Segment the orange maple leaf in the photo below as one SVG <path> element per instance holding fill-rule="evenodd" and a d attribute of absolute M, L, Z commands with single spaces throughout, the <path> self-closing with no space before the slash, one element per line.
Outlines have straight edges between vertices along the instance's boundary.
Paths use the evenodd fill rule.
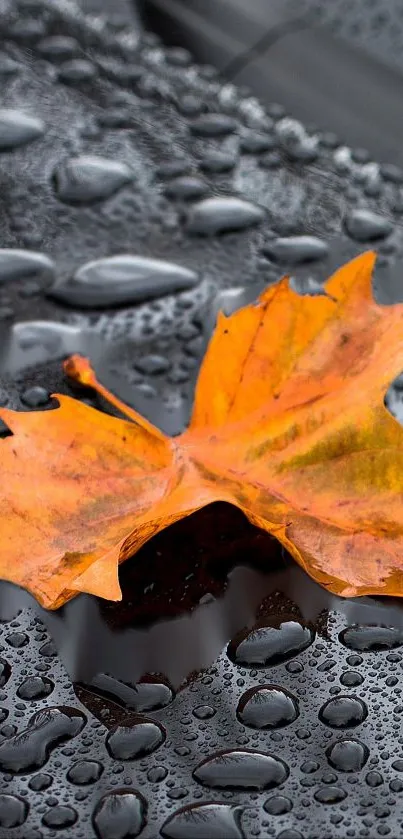
<path fill-rule="evenodd" d="M 18 412 L 2 409 L 0 415 L 14 435 L 0 441 L 0 576 L 29 590 L 45 608 L 55 609 L 80 591 L 119 601 L 118 565 L 161 529 L 214 501 L 226 501 L 240 508 L 252 523 L 272 533 L 313 578 L 334 593 L 345 596 L 384 594 L 403 596 L 403 429 L 383 405 L 386 388 L 403 368 L 403 305 L 381 306 L 374 301 L 370 283 L 376 254 L 369 251 L 338 270 L 326 284 L 326 296 L 300 296 L 290 288 L 287 277 L 263 292 L 257 301 L 227 317 L 221 313 L 201 367 L 190 426 L 179 436 L 171 439 L 101 387 L 86 360 L 76 355 L 64 363 L 67 374 L 97 390 L 129 418 L 125 421 L 102 413 L 70 397 L 56 394 L 60 406 L 52 412 Z"/>

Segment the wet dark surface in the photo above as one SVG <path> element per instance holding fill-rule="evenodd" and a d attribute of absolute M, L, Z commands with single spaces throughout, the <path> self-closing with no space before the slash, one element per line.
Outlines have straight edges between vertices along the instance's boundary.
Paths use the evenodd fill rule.
<path fill-rule="evenodd" d="M 310 131 L 274 102 L 265 109 L 251 95 L 217 79 L 211 67 L 197 67 L 184 48 L 163 47 L 153 34 L 140 35 L 128 18 L 88 19 L 63 2 L 0 2 L 0 181 L 0 403 L 21 410 L 53 410 L 52 392 L 70 393 L 102 410 L 110 409 L 90 391 L 70 385 L 61 372 L 61 358 L 77 350 L 89 355 L 102 382 L 169 434 L 179 434 L 189 418 L 195 377 L 219 308 L 231 313 L 288 270 L 299 293 L 318 293 L 329 272 L 372 245 L 379 251 L 373 291 L 381 304 L 401 300 L 403 175 L 396 166 L 382 167 L 360 148 L 352 149 L 328 132 Z M 124 601 L 118 605 L 81 594 L 57 612 L 43 612 L 25 592 L 5 583 L 0 591 L 0 839 L 172 837 L 178 839 L 370 837 L 403 835 L 403 790 L 402 685 L 403 613 L 399 602 L 384 598 L 349 601 L 333 597 L 313 583 L 272 540 L 226 504 L 215 504 L 161 533 L 119 569 Z M 386 395 L 390 411 L 403 418 L 401 380 Z"/>

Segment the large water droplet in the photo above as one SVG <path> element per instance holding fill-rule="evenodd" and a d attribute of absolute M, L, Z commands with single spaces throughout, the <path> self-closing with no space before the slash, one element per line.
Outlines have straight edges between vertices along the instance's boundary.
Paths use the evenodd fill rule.
<path fill-rule="evenodd" d="M 97 69 L 95 65 L 87 59 L 74 58 L 63 62 L 60 66 L 58 76 L 60 80 L 66 84 L 75 85 L 77 84 L 90 82 L 97 76 Z"/>
<path fill-rule="evenodd" d="M 0 745 L 0 768 L 4 771 L 8 771 L 16 773 L 32 771 L 41 767 L 45 764 L 51 750 L 63 741 L 74 737 L 82 730 L 85 724 L 86 718 L 78 709 L 61 706 L 42 710 L 33 715 L 26 729 L 15 735 Z"/>
<path fill-rule="evenodd" d="M 160 832 L 162 836 L 168 839 L 244 839 L 244 834 L 241 827 L 240 820 L 244 808 L 221 803 L 209 803 L 205 804 L 195 804 L 182 808 L 171 815 L 164 823 Z"/>
<path fill-rule="evenodd" d="M 273 755 L 255 751 L 236 749 L 217 753 L 200 763 L 193 772 L 193 776 L 204 785 L 215 788 L 250 789 L 260 790 L 273 788 L 284 782 L 288 776 L 289 772 L 287 765 L 281 760 Z"/>
<path fill-rule="evenodd" d="M 0 658 L 0 687 L 4 687 L 8 680 L 10 676 L 11 672 L 11 668 L 8 662 L 4 658 Z"/>
<path fill-rule="evenodd" d="M 283 662 L 293 657 L 311 645 L 315 636 L 313 630 L 295 621 L 288 621 L 281 623 L 277 629 L 264 620 L 257 623 L 253 629 L 244 631 L 231 642 L 227 651 L 230 658 L 236 663 L 251 666 L 273 666 Z"/>
<path fill-rule="evenodd" d="M 102 797 L 96 806 L 93 815 L 93 824 L 98 839 L 133 839 L 139 835 L 146 823 L 147 804 L 144 798 L 137 791 L 121 789 L 108 793 Z"/>
<path fill-rule="evenodd" d="M 229 152 L 212 149 L 205 153 L 201 158 L 199 164 L 200 169 L 205 172 L 218 174 L 230 171 L 237 165 L 237 156 Z"/>
<path fill-rule="evenodd" d="M 358 209 L 351 210 L 344 220 L 344 225 L 347 232 L 353 239 L 362 242 L 367 242 L 379 239 L 383 239 L 390 234 L 393 228 L 392 224 L 384 217 L 366 209 Z"/>
<path fill-rule="evenodd" d="M 311 236 L 291 236 L 289 237 L 280 237 L 272 240 L 265 243 L 262 250 L 272 259 L 278 262 L 286 263 L 293 265 L 320 260 L 327 256 L 329 249 L 328 244 L 317 237 Z"/>
<path fill-rule="evenodd" d="M 40 42 L 37 43 L 36 48 L 46 59 L 53 61 L 61 61 L 71 57 L 78 52 L 80 48 L 77 40 L 70 36 L 58 35 L 54 35 L 43 38 Z"/>
<path fill-rule="evenodd" d="M 368 713 L 367 707 L 361 699 L 353 696 L 338 696 L 327 701 L 321 708 L 319 712 L 319 719 L 327 725 L 333 728 L 352 728 L 362 723 L 366 718 Z"/>
<path fill-rule="evenodd" d="M 165 741 L 165 733 L 162 726 L 158 725 L 153 721 L 145 718 L 138 718 L 132 726 L 117 726 L 108 733 L 106 740 L 106 746 L 110 755 L 117 760 L 131 760 L 139 758 L 152 753 Z"/>
<path fill-rule="evenodd" d="M 282 688 L 275 685 L 265 685 L 261 687 L 252 688 L 244 693 L 239 702 L 237 710 L 237 716 L 242 723 L 258 729 L 283 727 L 295 721 L 299 715 L 298 701 L 292 694 Z"/>
<path fill-rule="evenodd" d="M 344 738 L 328 746 L 326 751 L 326 755 L 329 762 L 336 770 L 346 772 L 352 772 L 361 770 L 367 761 L 369 756 L 369 750 L 367 746 L 356 739 L 350 738 Z"/>
<path fill-rule="evenodd" d="M 364 681 L 363 676 L 359 673 L 355 671 L 350 670 L 343 673 L 340 677 L 340 681 L 342 685 L 348 687 L 352 687 L 359 686 Z"/>
<path fill-rule="evenodd" d="M 25 800 L 12 794 L 0 794 L 0 827 L 9 828 L 14 828 L 23 824 L 27 819 L 29 807 Z"/>
<path fill-rule="evenodd" d="M 66 203 L 73 204 L 88 204 L 106 199 L 112 195 L 125 185 L 131 182 L 133 178 L 133 173 L 125 163 L 103 157 L 93 156 L 80 156 L 66 161 L 57 168 L 54 174 L 56 189 L 59 198 Z"/>
<path fill-rule="evenodd" d="M 0 151 L 9 151 L 33 141 L 43 135 L 45 130 L 45 126 L 42 120 L 17 110 L 5 108 L 0 108 Z"/>
<path fill-rule="evenodd" d="M 396 648 L 403 644 L 403 630 L 393 627 L 369 625 L 357 625 L 349 626 L 340 632 L 338 636 L 341 643 L 348 648 L 362 652 L 366 652 L 374 650 L 388 650 Z"/>
<path fill-rule="evenodd" d="M 61 283 L 57 283 L 47 292 L 50 296 L 74 306 L 85 308 L 109 306 L 143 301 L 193 287 L 199 281 L 196 273 L 179 265 L 161 260 L 123 254 L 116 256 L 93 261 L 79 268 L 73 277 Z"/>
<path fill-rule="evenodd" d="M 194 205 L 189 213 L 186 228 L 188 233 L 199 235 L 213 235 L 221 233 L 243 230 L 261 222 L 265 216 L 262 208 L 244 199 L 233 197 L 214 197 L 205 199 Z"/>

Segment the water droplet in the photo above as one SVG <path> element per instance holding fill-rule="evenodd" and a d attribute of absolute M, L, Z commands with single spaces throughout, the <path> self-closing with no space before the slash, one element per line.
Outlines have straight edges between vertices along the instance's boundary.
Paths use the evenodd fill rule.
<path fill-rule="evenodd" d="M 40 676 L 32 676 L 25 679 L 21 684 L 17 690 L 17 696 L 22 699 L 27 701 L 34 700 L 38 700 L 50 695 L 54 688 L 54 684 L 49 678 Z"/>
<path fill-rule="evenodd" d="M 163 766 L 157 766 L 150 769 L 147 774 L 147 778 L 150 783 L 158 783 L 162 781 L 166 778 L 168 774 L 168 770 Z"/>
<path fill-rule="evenodd" d="M 77 812 L 72 807 L 64 805 L 58 805 L 53 807 L 45 813 L 42 819 L 42 823 L 47 827 L 56 829 L 67 828 L 75 824 L 78 818 Z"/>
<path fill-rule="evenodd" d="M 327 256 L 329 249 L 328 245 L 325 241 L 313 236 L 291 236 L 277 238 L 266 242 L 262 249 L 264 253 L 277 262 L 286 263 L 293 265 L 320 260 Z"/>
<path fill-rule="evenodd" d="M 355 671 L 345 671 L 340 677 L 340 681 L 343 686 L 350 687 L 354 687 L 362 684 L 364 680 L 363 676 L 359 673 Z"/>
<path fill-rule="evenodd" d="M 208 190 L 208 185 L 203 181 L 193 176 L 187 175 L 183 175 L 183 176 L 175 178 L 168 183 L 164 189 L 164 193 L 168 198 L 188 201 L 201 199 L 205 195 Z"/>
<path fill-rule="evenodd" d="M 165 356 L 154 354 L 150 354 L 138 359 L 135 363 L 135 367 L 138 371 L 147 375 L 156 375 L 161 374 L 170 369 L 171 365 L 169 359 Z"/>
<path fill-rule="evenodd" d="M 45 126 L 42 120 L 17 110 L 5 108 L 0 108 L 0 151 L 10 151 L 16 148 L 31 142 L 44 134 L 45 130 Z"/>
<path fill-rule="evenodd" d="M 323 804 L 334 804 L 340 802 L 346 798 L 347 794 L 342 788 L 334 786 L 326 786 L 320 788 L 315 792 L 314 796 L 315 800 Z"/>
<path fill-rule="evenodd" d="M 63 62 L 60 66 L 58 76 L 60 80 L 66 84 L 73 85 L 92 81 L 97 76 L 97 69 L 95 65 L 86 59 L 80 59 L 76 58 Z"/>
<path fill-rule="evenodd" d="M 378 239 L 382 239 L 389 235 L 393 228 L 391 223 L 384 217 L 366 209 L 360 209 L 358 208 L 351 211 L 344 219 L 344 225 L 347 232 L 353 239 L 362 242 L 374 241 Z"/>
<path fill-rule="evenodd" d="M 253 789 L 261 790 L 273 788 L 284 782 L 288 776 L 289 770 L 286 764 L 281 760 L 273 755 L 255 751 L 234 749 L 217 753 L 200 763 L 193 772 L 193 776 L 202 784 L 214 788 Z"/>
<path fill-rule="evenodd" d="M 277 834 L 277 839 L 304 839 L 304 838 L 300 832 L 292 828 L 288 828 L 284 830 Z"/>
<path fill-rule="evenodd" d="M 179 265 L 161 260 L 122 254 L 90 262 L 84 265 L 66 282 L 57 283 L 48 291 L 49 295 L 70 305 L 86 308 L 109 306 L 127 303 L 140 302 L 194 287 L 198 280 L 196 273 Z"/>
<path fill-rule="evenodd" d="M 106 674 L 99 674 L 87 685 L 81 685 L 84 689 L 110 699 L 126 709 L 132 711 L 140 712 L 157 710 L 165 707 L 173 701 L 174 695 L 172 690 L 166 683 L 155 681 L 146 681 L 140 682 L 134 685 L 125 683 Z"/>
<path fill-rule="evenodd" d="M 399 760 L 395 760 L 392 764 L 392 768 L 396 771 L 401 772 L 403 772 L 403 759 L 397 759 Z"/>
<path fill-rule="evenodd" d="M 369 750 L 366 745 L 355 739 L 344 738 L 330 745 L 326 751 L 326 755 L 330 765 L 337 770 L 345 772 L 352 772 L 361 770 L 367 761 L 369 756 Z"/>
<path fill-rule="evenodd" d="M 403 170 L 399 167 L 394 164 L 380 163 L 380 173 L 384 180 L 388 181 L 395 184 L 403 184 Z"/>
<path fill-rule="evenodd" d="M 0 54 L 0 76 L 10 76 L 15 74 L 22 68 L 19 64 L 8 56 L 4 54 Z"/>
<path fill-rule="evenodd" d="M 133 181 L 133 175 L 129 167 L 122 162 L 98 156 L 81 156 L 68 159 L 55 170 L 54 177 L 57 194 L 60 200 L 69 204 L 88 204 L 107 199 L 125 185 Z"/>
<path fill-rule="evenodd" d="M 375 770 L 371 770 L 365 775 L 365 780 L 368 786 L 373 787 L 377 787 L 383 784 L 383 778 L 380 772 Z"/>
<path fill-rule="evenodd" d="M 70 58 L 78 52 L 80 48 L 77 40 L 73 37 L 61 35 L 47 36 L 37 43 L 36 48 L 39 52 L 42 55 L 49 60 L 54 61 L 62 61 L 68 58 Z"/>
<path fill-rule="evenodd" d="M 186 228 L 188 233 L 199 235 L 213 235 L 226 232 L 239 231 L 260 223 L 264 217 L 264 212 L 262 208 L 244 199 L 233 197 L 214 197 L 205 199 L 195 204 L 189 212 Z"/>
<path fill-rule="evenodd" d="M 110 755 L 117 760 L 131 760 L 139 758 L 152 753 L 161 746 L 165 739 L 165 733 L 162 727 L 153 721 L 143 718 L 139 718 L 130 726 L 115 726 L 108 734 L 106 740 L 106 746 Z"/>
<path fill-rule="evenodd" d="M 101 798 L 95 808 L 93 815 L 93 825 L 98 839 L 133 839 L 139 835 L 146 823 L 147 805 L 145 799 L 138 792 L 123 789 L 108 793 Z"/>
<path fill-rule="evenodd" d="M 340 632 L 339 637 L 340 642 L 347 647 L 362 652 L 366 652 L 374 650 L 388 650 L 396 648 L 403 644 L 403 634 L 402 630 L 393 627 L 369 625 L 351 625 Z"/>
<path fill-rule="evenodd" d="M 67 779 L 72 783 L 76 785 L 86 785 L 91 784 L 98 780 L 101 777 L 103 770 L 102 764 L 94 760 L 79 760 L 72 765 L 67 774 Z"/>
<path fill-rule="evenodd" d="M 206 113 L 199 116 L 189 125 L 192 134 L 202 137 L 220 137 L 234 133 L 238 127 L 237 121 L 232 117 L 228 115 L 219 113 Z"/>
<path fill-rule="evenodd" d="M 366 718 L 368 714 L 367 707 L 361 699 L 353 696 L 338 696 L 327 701 L 321 708 L 319 712 L 319 719 L 327 725 L 333 728 L 349 728 L 354 727 L 362 723 Z"/>
<path fill-rule="evenodd" d="M 291 811 L 293 806 L 292 801 L 287 797 L 283 795 L 274 795 L 266 800 L 263 805 L 264 810 L 271 815 L 282 815 L 286 813 Z"/>
<path fill-rule="evenodd" d="M 241 827 L 240 818 L 244 809 L 221 803 L 208 803 L 206 804 L 195 804 L 182 808 L 171 815 L 164 823 L 160 831 L 162 836 L 168 839 L 225 839 L 244 839 L 244 834 Z"/>
<path fill-rule="evenodd" d="M 0 687 L 4 687 L 8 680 L 10 676 L 11 672 L 11 668 L 8 662 L 4 658 L 0 658 Z"/>
<path fill-rule="evenodd" d="M 224 173 L 232 170 L 237 165 L 237 158 L 234 154 L 224 151 L 212 149 L 204 154 L 199 161 L 199 166 L 201 170 L 210 173 Z"/>
<path fill-rule="evenodd" d="M 272 149 L 276 145 L 276 141 L 274 137 L 268 134 L 263 134 L 253 131 L 248 131 L 242 137 L 240 143 L 240 148 L 243 153 L 254 154 L 264 153 Z"/>
<path fill-rule="evenodd" d="M 37 408 L 46 404 L 49 402 L 50 395 L 48 391 L 44 388 L 40 386 L 32 386 L 24 391 L 21 395 L 21 401 L 27 406 L 33 408 Z"/>
<path fill-rule="evenodd" d="M 249 666 L 273 666 L 286 661 L 304 650 L 312 644 L 315 636 L 313 630 L 295 621 L 287 621 L 282 623 L 276 628 L 265 620 L 257 623 L 253 629 L 244 631 L 231 642 L 227 650 L 229 658 L 237 664 L 241 664 Z"/>
<path fill-rule="evenodd" d="M 196 718 L 201 720 L 208 719 L 212 718 L 216 713 L 216 709 L 209 705 L 200 705 L 193 709 L 193 714 Z"/>
<path fill-rule="evenodd" d="M 32 771 L 41 767 L 45 764 L 51 750 L 61 742 L 74 737 L 82 730 L 85 724 L 86 718 L 78 709 L 62 706 L 58 707 L 47 708 L 34 714 L 30 720 L 27 728 L 0 745 L 0 768 L 4 771 L 8 771 L 16 773 Z"/>
<path fill-rule="evenodd" d="M 33 776 L 30 780 L 28 784 L 29 788 L 35 791 L 43 791 L 47 789 L 51 786 L 53 780 L 51 775 L 44 773 L 38 773 L 37 775 Z"/>
<path fill-rule="evenodd" d="M 54 642 L 51 640 L 46 642 L 40 647 L 39 651 L 40 655 L 44 656 L 45 657 L 56 657 L 57 653 L 56 648 Z"/>
<path fill-rule="evenodd" d="M 298 701 L 291 693 L 275 685 L 263 685 L 265 686 L 250 689 L 243 694 L 239 702 L 237 710 L 237 716 L 242 723 L 258 729 L 283 727 L 295 721 L 299 715 Z"/>
<path fill-rule="evenodd" d="M 33 251 L 17 249 L 0 249 L 0 285 L 13 281 L 28 278 L 30 279 L 40 277 L 47 280 L 53 279 L 54 273 L 54 265 L 53 261 L 41 253 Z"/>
<path fill-rule="evenodd" d="M 26 632 L 12 632 L 5 635 L 5 640 L 12 648 L 19 649 L 25 646 L 29 643 L 29 638 Z"/>
<path fill-rule="evenodd" d="M 0 827 L 9 828 L 20 826 L 26 821 L 28 814 L 28 803 L 23 799 L 14 795 L 8 794 L 0 794 Z"/>

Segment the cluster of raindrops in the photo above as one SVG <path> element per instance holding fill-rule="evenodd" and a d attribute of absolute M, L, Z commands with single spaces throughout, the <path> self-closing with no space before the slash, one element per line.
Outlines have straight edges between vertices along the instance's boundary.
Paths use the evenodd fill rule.
<path fill-rule="evenodd" d="M 330 835 L 375 837 L 396 835 L 403 828 L 403 749 L 400 674 L 402 663 L 403 631 L 391 626 L 347 624 L 339 613 L 331 611 L 321 629 L 303 621 L 294 605 L 278 592 L 262 605 L 256 625 L 238 632 L 213 665 L 177 692 L 159 676 L 148 676 L 135 684 L 102 673 L 73 689 L 43 622 L 29 609 L 22 610 L 15 619 L 0 624 L 0 779 L 0 835 L 45 839 L 54 830 L 73 826 L 77 839 L 109 839 L 114 834 L 121 839 L 167 837 L 174 839 L 221 839 L 271 836 L 275 839 Z"/>

